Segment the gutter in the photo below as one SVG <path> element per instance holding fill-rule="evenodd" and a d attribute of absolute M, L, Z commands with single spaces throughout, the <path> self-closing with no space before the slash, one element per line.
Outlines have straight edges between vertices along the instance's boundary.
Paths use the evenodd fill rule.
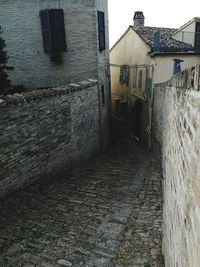
<path fill-rule="evenodd" d="M 177 55 L 200 55 L 200 50 L 199 52 L 189 51 L 187 52 L 149 52 L 149 56 L 151 57 L 160 56 Z"/>

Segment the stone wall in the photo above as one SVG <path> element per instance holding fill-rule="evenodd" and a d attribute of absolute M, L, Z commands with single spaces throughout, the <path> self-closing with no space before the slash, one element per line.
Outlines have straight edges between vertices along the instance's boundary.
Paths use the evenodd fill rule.
<path fill-rule="evenodd" d="M 38 90 L 27 93 L 4 96 L 0 96 L 0 148 L 0 197 L 51 173 L 57 172 L 61 169 L 67 169 L 77 164 L 81 161 L 89 158 L 100 150 L 100 127 L 98 86 L 96 80 L 89 80 L 80 83 L 52 89 Z"/>
<path fill-rule="evenodd" d="M 164 185 L 164 216 L 163 214 L 164 223 L 163 232 L 164 236 L 163 245 L 166 267 L 199 267 L 200 243 L 200 165 L 199 161 L 200 157 L 200 66 L 196 66 L 184 71 L 180 74 L 175 76 L 167 83 L 156 85 L 154 89 L 153 120 L 153 138 L 154 150 L 160 153 L 163 171 Z"/>

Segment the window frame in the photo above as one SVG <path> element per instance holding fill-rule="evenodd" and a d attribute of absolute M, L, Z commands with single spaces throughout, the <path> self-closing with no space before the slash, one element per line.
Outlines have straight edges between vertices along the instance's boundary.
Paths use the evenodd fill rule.
<path fill-rule="evenodd" d="M 126 64 L 120 66 L 120 72 L 119 81 L 121 85 L 126 84 L 128 87 L 129 82 L 129 78 L 130 66 L 128 65 L 124 65 Z"/>

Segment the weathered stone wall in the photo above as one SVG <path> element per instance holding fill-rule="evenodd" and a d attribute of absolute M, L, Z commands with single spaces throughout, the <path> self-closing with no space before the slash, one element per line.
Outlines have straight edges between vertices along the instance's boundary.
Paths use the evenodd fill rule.
<path fill-rule="evenodd" d="M 164 223 L 163 234 L 164 232 L 163 250 L 165 257 L 166 267 L 199 267 L 200 243 L 200 165 L 199 161 L 200 157 L 200 66 L 196 66 L 174 77 L 168 82 L 164 84 L 159 84 L 155 86 L 154 93 L 153 118 L 153 142 L 155 150 L 160 151 L 164 178 L 164 215 L 163 217 Z"/>
<path fill-rule="evenodd" d="M 17 95 L 0 97 L 0 148 L 0 197 L 16 189 L 48 174 L 61 169 L 66 169 L 81 161 L 89 158 L 100 150 L 100 138 L 99 101 L 97 81 L 93 80 L 89 80 L 78 84 L 72 84 L 64 87 L 60 87 L 52 89 L 39 90 Z"/>

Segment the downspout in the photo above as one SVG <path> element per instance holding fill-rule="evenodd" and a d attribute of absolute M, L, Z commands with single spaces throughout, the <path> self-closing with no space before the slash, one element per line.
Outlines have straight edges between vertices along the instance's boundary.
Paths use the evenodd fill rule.
<path fill-rule="evenodd" d="M 148 146 L 151 151 L 152 145 L 152 121 L 153 111 L 152 113 L 153 108 L 154 92 L 154 66 L 152 66 L 152 84 L 151 93 L 152 91 L 150 99 L 149 112 L 149 135 Z"/>
<path fill-rule="evenodd" d="M 99 138 L 100 152 L 102 152 L 102 120 L 101 122 L 102 118 L 101 105 L 101 100 L 100 85 L 100 80 L 98 76 L 98 86 L 97 84 L 98 89 L 97 87 L 98 93 L 98 102 L 99 118 Z"/>

